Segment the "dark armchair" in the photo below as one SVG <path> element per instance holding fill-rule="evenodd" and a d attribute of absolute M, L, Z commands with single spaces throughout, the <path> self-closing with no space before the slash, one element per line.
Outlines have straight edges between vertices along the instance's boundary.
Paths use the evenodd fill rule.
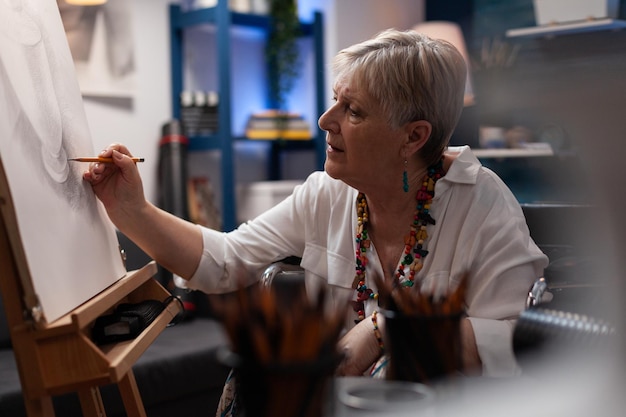
<path fill-rule="evenodd" d="M 522 206 L 532 238 L 548 257 L 550 262 L 544 273 L 529 289 L 525 310 L 520 315 L 513 334 L 513 349 L 522 369 L 529 369 L 542 358 L 547 359 L 565 356 L 571 354 L 587 354 L 590 348 L 607 349 L 615 338 L 615 328 L 611 323 L 606 301 L 610 286 L 608 277 L 602 275 L 598 266 L 599 261 L 590 249 L 597 231 L 591 230 L 594 224 L 590 220 L 597 214 L 593 206 L 570 204 L 531 204 Z"/>

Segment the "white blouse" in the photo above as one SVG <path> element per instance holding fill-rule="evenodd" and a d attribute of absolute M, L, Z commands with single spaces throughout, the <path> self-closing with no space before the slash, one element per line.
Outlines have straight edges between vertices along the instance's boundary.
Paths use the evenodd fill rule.
<path fill-rule="evenodd" d="M 519 372 L 512 349 L 512 334 L 515 320 L 524 307 L 527 292 L 534 280 L 542 275 L 548 259 L 532 241 L 520 205 L 508 187 L 490 170 L 482 166 L 467 146 L 447 149 L 451 153 L 458 153 L 446 175 L 437 182 L 430 212 L 437 224 L 428 226 L 428 238 L 424 246 L 430 252 L 424 259 L 424 266 L 414 279 L 428 289 L 448 289 L 456 286 L 464 273 L 470 273 L 466 298 L 468 315 L 473 327 L 484 375 L 497 376 L 511 376 Z M 355 207 L 358 191 L 322 172 L 315 172 L 286 199 L 273 208 L 229 233 L 225 233 L 203 228 L 204 246 L 202 259 L 194 276 L 187 282 L 177 279 L 178 285 L 211 293 L 233 291 L 243 278 L 248 282 L 258 280 L 263 269 L 273 262 L 289 256 L 301 256 L 308 288 L 327 283 L 334 301 L 344 303 L 354 298 L 356 212 Z M 383 276 L 381 264 L 373 244 L 368 253 L 366 277 Z M 366 316 L 377 308 L 375 300 L 366 301 Z M 354 325 L 355 314 L 347 320 L 347 326 Z M 375 289 L 374 282 L 367 281 L 367 287 Z"/>

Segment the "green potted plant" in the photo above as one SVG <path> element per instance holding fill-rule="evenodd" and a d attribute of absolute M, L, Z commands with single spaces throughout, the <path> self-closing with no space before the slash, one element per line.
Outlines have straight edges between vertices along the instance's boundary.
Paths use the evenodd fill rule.
<path fill-rule="evenodd" d="M 297 0 L 269 0 L 269 12 L 270 26 L 265 51 L 268 68 L 269 95 L 271 106 L 278 111 L 277 124 L 278 131 L 283 131 L 286 125 L 288 111 L 286 107 L 287 94 L 292 90 L 295 80 L 298 76 L 300 67 L 297 40 L 300 35 L 300 24 L 297 12 Z"/>

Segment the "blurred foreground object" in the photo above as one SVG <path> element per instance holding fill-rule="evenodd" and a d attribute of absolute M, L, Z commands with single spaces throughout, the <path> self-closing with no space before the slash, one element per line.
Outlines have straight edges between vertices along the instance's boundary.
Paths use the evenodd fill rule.
<path fill-rule="evenodd" d="M 214 301 L 214 311 L 223 324 L 231 344 L 230 350 L 219 351 L 220 359 L 227 365 L 232 367 L 236 380 L 237 399 L 235 404 L 243 408 L 235 410 L 232 414 L 260 417 L 321 417 L 328 414 L 326 408 L 330 402 L 328 396 L 332 394 L 332 379 L 341 358 L 336 346 L 345 320 L 346 308 L 332 308 L 327 301 L 327 295 L 324 290 L 320 291 L 315 299 L 308 298 L 304 290 L 294 292 L 291 303 L 279 302 L 277 293 L 272 286 L 256 285 L 246 288 L 240 288 L 234 296 Z"/>
<path fill-rule="evenodd" d="M 606 299 L 606 293 L 612 288 L 587 281 L 577 281 L 571 275 L 569 280 L 553 282 L 544 278 L 537 279 L 529 290 L 526 309 L 522 312 L 516 324 L 513 336 L 513 350 L 520 366 L 526 372 L 534 372 L 537 366 L 543 366 L 546 361 L 572 356 L 581 359 L 607 354 L 617 347 L 617 329 L 598 305 Z"/>
<path fill-rule="evenodd" d="M 462 368 L 462 352 L 460 326 L 461 320 L 465 315 L 465 296 L 468 278 L 464 276 L 457 288 L 450 293 L 438 295 L 426 294 L 416 286 L 404 286 L 396 280 L 376 283 L 379 289 L 379 304 L 385 307 L 381 311 L 385 318 L 385 348 L 389 357 L 386 379 L 394 380 L 429 383 L 457 374 Z"/>

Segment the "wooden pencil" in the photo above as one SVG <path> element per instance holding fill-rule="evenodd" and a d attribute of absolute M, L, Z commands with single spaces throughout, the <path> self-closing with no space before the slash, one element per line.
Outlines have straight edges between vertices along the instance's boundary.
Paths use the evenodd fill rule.
<path fill-rule="evenodd" d="M 69 161 L 82 162 L 92 162 L 109 163 L 113 163 L 113 158 L 107 157 L 109 158 L 103 157 L 79 157 L 75 158 L 71 158 L 67 160 Z M 144 158 L 135 157 L 131 157 L 131 161 L 132 160 L 136 163 L 140 162 L 144 162 Z"/>

